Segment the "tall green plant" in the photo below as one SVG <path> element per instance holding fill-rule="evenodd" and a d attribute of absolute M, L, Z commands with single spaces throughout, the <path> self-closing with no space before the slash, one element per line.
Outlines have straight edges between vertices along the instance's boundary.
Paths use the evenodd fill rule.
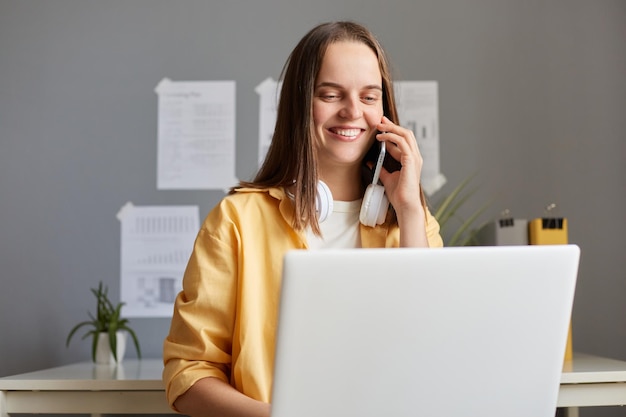
<path fill-rule="evenodd" d="M 464 220 L 459 214 L 459 210 L 467 203 L 477 190 L 477 187 L 468 189 L 470 183 L 475 176 L 474 174 L 466 178 L 453 189 L 451 193 L 441 199 L 434 207 L 434 217 L 438 220 L 440 227 L 440 231 L 444 241 L 445 246 L 469 246 L 478 244 L 477 236 L 480 231 L 488 222 L 484 222 L 477 226 L 473 225 L 485 211 L 492 202 L 487 202 L 482 205 Z"/>
<path fill-rule="evenodd" d="M 73 335 L 83 326 L 91 326 L 93 329 L 85 333 L 81 339 L 84 339 L 91 335 L 93 337 L 92 342 L 92 358 L 95 363 L 96 357 L 96 352 L 100 334 L 104 332 L 108 334 L 110 347 L 115 360 L 117 363 L 117 331 L 124 330 L 130 334 L 133 340 L 139 358 L 141 358 L 141 352 L 138 339 L 134 331 L 128 325 L 128 319 L 121 318 L 121 310 L 124 303 L 121 302 L 114 306 L 108 297 L 108 288 L 100 282 L 97 289 L 90 289 L 97 301 L 96 317 L 91 312 L 87 312 L 91 320 L 81 322 L 72 328 L 67 337 L 66 342 L 66 346 L 68 346 Z"/>

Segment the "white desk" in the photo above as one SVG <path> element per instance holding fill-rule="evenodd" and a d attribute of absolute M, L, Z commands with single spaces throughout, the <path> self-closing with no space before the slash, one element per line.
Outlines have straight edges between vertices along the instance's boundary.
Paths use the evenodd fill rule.
<path fill-rule="evenodd" d="M 7 377 L 0 378 L 0 417 L 6 417 L 11 413 L 36 413 L 125 414 L 175 414 L 169 407 L 166 401 L 161 375 L 163 366 L 161 359 L 145 359 L 141 360 L 125 360 L 119 366 L 103 365 L 96 365 L 91 362 L 85 362 Z"/>
<path fill-rule="evenodd" d="M 626 361 L 612 359 L 578 353 L 574 353 L 573 361 L 568 361 L 564 364 L 557 406 L 567 408 L 567 417 L 578 416 L 577 407 L 602 406 L 618 406 L 626 404 Z"/>
<path fill-rule="evenodd" d="M 119 366 L 95 365 L 91 361 L 7 377 L 0 378 L 0 417 L 6 417 L 11 413 L 149 414 L 175 414 L 167 405 L 161 378 L 162 362 L 159 358 L 158 359 L 126 360 Z M 626 405 L 626 361 L 622 361 L 576 353 L 573 361 L 564 363 L 557 407 L 568 407 L 568 416 L 577 415 L 577 407 Z"/>

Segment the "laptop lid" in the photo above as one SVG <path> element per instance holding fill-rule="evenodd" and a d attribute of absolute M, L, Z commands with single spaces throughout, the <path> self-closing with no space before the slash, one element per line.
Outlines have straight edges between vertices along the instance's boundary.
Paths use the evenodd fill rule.
<path fill-rule="evenodd" d="M 579 248 L 574 245 L 514 246 L 419 249 L 374 249 L 295 251 L 287 253 L 284 259 L 283 282 L 279 315 L 271 417 L 476 416 L 486 417 L 517 416 L 554 417 L 579 263 Z"/>

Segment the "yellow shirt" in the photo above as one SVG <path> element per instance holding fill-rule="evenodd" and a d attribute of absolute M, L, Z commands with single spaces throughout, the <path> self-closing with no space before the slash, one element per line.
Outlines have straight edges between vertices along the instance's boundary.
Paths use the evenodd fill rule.
<path fill-rule="evenodd" d="M 170 405 L 196 382 L 204 377 L 218 377 L 248 396 L 265 402 L 270 402 L 274 360 L 275 336 L 283 257 L 289 249 L 307 249 L 306 234 L 292 228 L 293 204 L 281 188 L 261 190 L 246 188 L 224 198 L 207 216 L 199 232 L 183 278 L 183 290 L 177 296 L 169 334 L 164 342 L 164 366 L 163 378 Z M 397 247 L 399 243 L 399 228 L 384 224 L 373 228 L 361 226 L 361 247 Z M 427 234 L 430 247 L 441 247 L 443 243 L 439 234 L 439 224 L 427 210 Z"/>

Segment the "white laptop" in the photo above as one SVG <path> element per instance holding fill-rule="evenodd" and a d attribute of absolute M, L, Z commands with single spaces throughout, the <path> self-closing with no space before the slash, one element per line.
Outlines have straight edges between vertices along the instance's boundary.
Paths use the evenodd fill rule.
<path fill-rule="evenodd" d="M 579 264 L 579 248 L 574 245 L 513 246 L 424 249 L 375 249 L 292 251 L 285 256 L 277 338 L 272 406 L 272 417 L 343 417 L 466 416 L 489 417 L 515 416 L 554 417 Z"/>

